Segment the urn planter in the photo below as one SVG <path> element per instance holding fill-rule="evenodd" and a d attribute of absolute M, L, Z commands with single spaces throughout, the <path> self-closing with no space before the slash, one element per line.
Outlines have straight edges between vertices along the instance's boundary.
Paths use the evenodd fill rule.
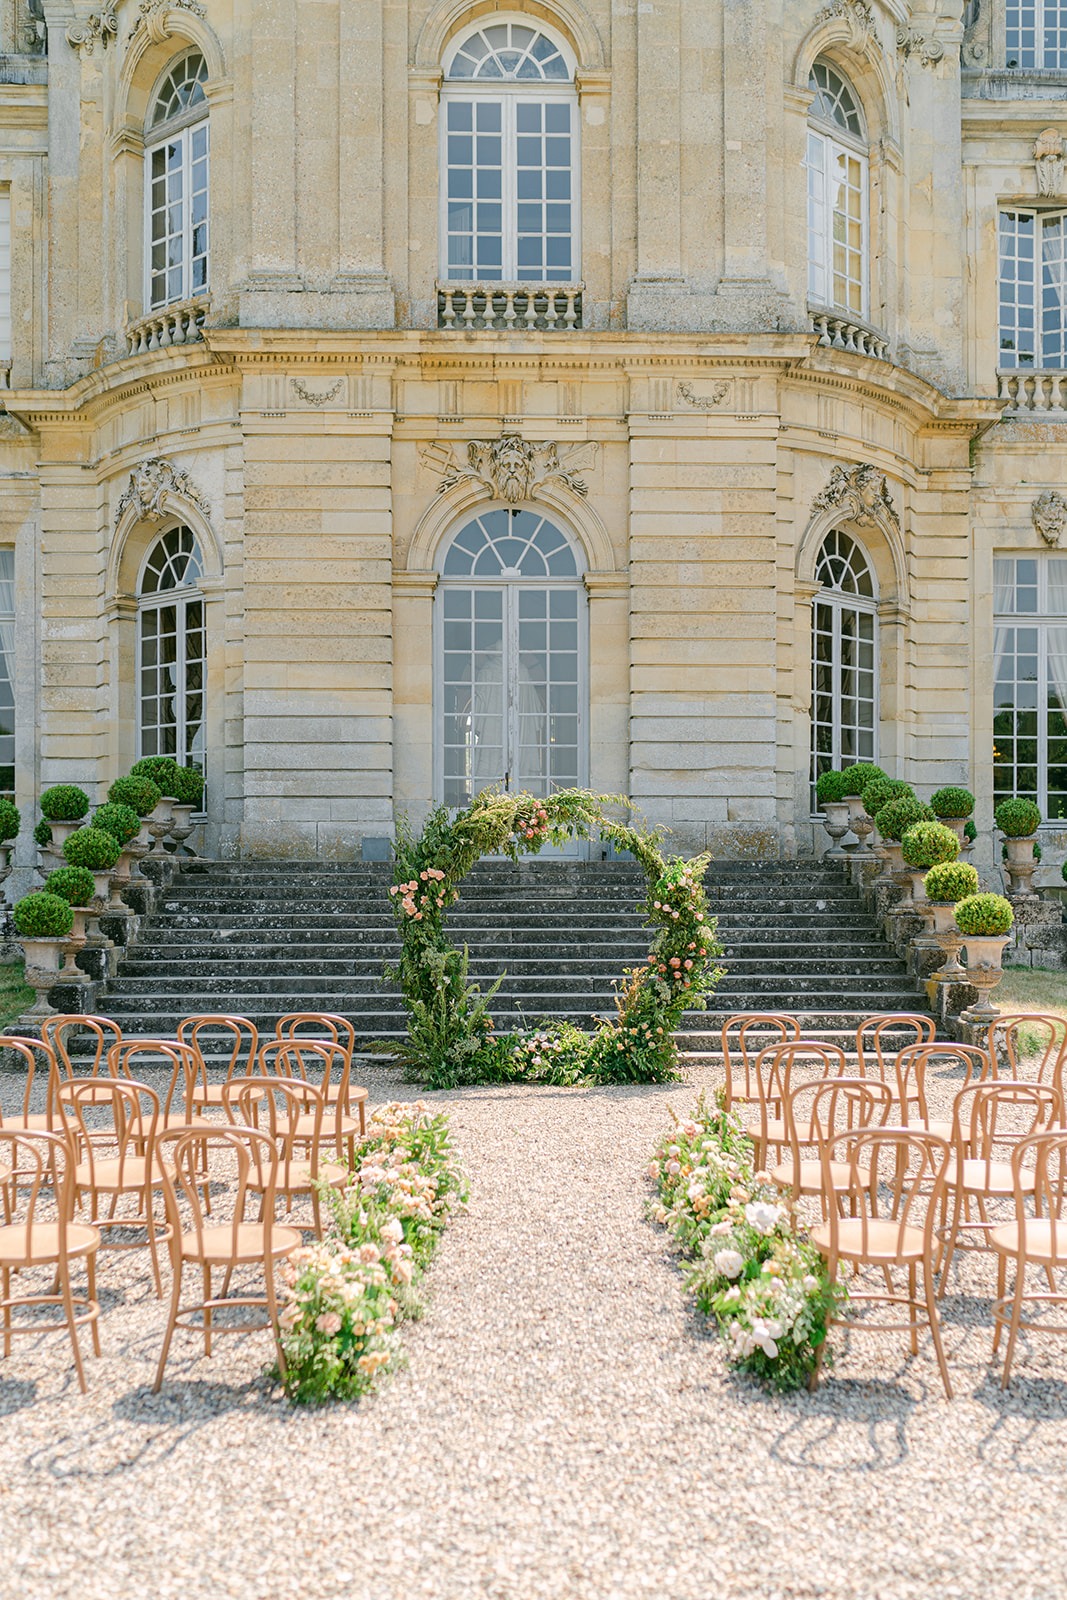
<path fill-rule="evenodd" d="M 859 841 L 858 845 L 851 853 L 852 859 L 874 860 L 874 853 L 867 841 L 874 830 L 874 820 L 867 814 L 861 796 L 849 796 L 846 801 L 849 811 L 849 825 Z"/>
<path fill-rule="evenodd" d="M 170 835 L 175 844 L 177 853 L 180 854 L 183 846 L 193 830 L 192 814 L 197 809 L 193 804 L 176 802 L 172 806 L 172 820 Z M 192 855 L 197 854 L 190 846 L 186 846 L 187 851 Z"/>
<path fill-rule="evenodd" d="M 963 937 L 955 923 L 954 902 L 929 901 L 933 922 L 932 936 L 939 943 L 945 958 L 943 965 L 930 976 L 938 982 L 949 983 L 966 981 L 966 973 L 959 960 L 959 954 L 963 944 Z"/>
<path fill-rule="evenodd" d="M 174 808 L 177 803 L 175 797 L 162 796 L 145 820 L 152 842 L 151 848 L 148 852 L 148 859 L 164 859 L 167 854 L 163 847 L 163 840 L 170 834 L 174 819 Z"/>
<path fill-rule="evenodd" d="M 831 840 L 831 845 L 824 855 L 824 859 L 832 859 L 841 860 L 846 858 L 847 854 L 840 842 L 850 830 L 850 807 L 847 801 L 823 802 L 824 827 Z"/>
<path fill-rule="evenodd" d="M 1036 835 L 1021 837 L 1007 836 L 1004 842 L 1006 854 L 1005 866 L 1009 877 L 1009 895 L 1016 897 L 1026 897 L 1035 895 L 1031 881 L 1037 864 L 1033 856 Z"/>
<path fill-rule="evenodd" d="M 1010 940 L 1011 935 L 976 935 L 964 934 L 962 940 L 966 956 L 966 981 L 979 990 L 979 1000 L 962 1015 L 963 1020 L 973 1023 L 985 1023 L 993 1020 L 1000 1014 L 998 1008 L 991 1004 L 990 995 L 1003 978 L 1003 950 Z"/>
<path fill-rule="evenodd" d="M 72 906 L 73 921 L 72 930 L 65 943 L 65 961 L 58 978 L 65 983 L 87 981 L 87 975 L 76 964 L 76 957 L 85 946 L 87 941 L 86 918 L 92 914 L 91 908 Z"/>
<path fill-rule="evenodd" d="M 48 1003 L 47 992 L 58 982 L 63 952 L 66 942 L 66 938 L 22 938 L 25 963 L 25 981 L 36 990 L 35 1003 L 25 1015 L 27 1020 L 35 1021 L 53 1015 L 55 1009 Z"/>

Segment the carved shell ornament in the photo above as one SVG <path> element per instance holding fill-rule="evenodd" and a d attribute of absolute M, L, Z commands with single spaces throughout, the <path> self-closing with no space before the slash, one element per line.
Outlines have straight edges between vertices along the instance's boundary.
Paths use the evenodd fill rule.
<path fill-rule="evenodd" d="M 131 473 L 129 482 L 118 503 L 115 520 L 118 525 L 129 507 L 133 507 L 140 521 L 161 521 L 177 509 L 171 504 L 174 496 L 196 506 L 206 517 L 210 515 L 210 505 L 188 474 L 164 458 L 151 458 L 139 464 Z"/>
<path fill-rule="evenodd" d="M 464 482 L 480 485 L 494 497 L 511 504 L 534 498 L 538 487 L 553 481 L 563 484 L 582 499 L 587 496 L 588 488 L 578 471 L 590 469 L 595 463 L 598 449 L 596 441 L 562 446 L 552 441 L 531 442 L 516 434 L 503 433 L 497 440 L 472 440 L 466 445 L 465 460 L 457 457 L 453 448 L 441 442 L 425 447 L 419 456 L 423 464 L 441 475 L 438 492 L 443 493 Z"/>
<path fill-rule="evenodd" d="M 828 484 L 813 500 L 812 508 L 815 512 L 829 510 L 840 512 L 842 517 L 860 526 L 878 526 L 899 531 L 899 516 L 889 493 L 886 476 L 871 464 L 860 464 L 850 469 L 838 464 L 833 467 Z"/>

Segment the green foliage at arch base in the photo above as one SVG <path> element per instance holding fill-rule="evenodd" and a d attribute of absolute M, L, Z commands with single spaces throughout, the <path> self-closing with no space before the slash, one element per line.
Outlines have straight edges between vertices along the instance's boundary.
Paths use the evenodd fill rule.
<path fill-rule="evenodd" d="M 674 1034 L 686 1009 L 702 1009 L 722 974 L 714 919 L 708 918 L 702 881 L 711 855 L 688 859 L 662 854 L 660 835 L 611 818 L 607 808 L 630 810 L 627 799 L 577 790 L 562 791 L 545 799 L 487 789 L 457 815 L 438 807 L 417 836 L 401 824 L 396 842 L 394 882 L 390 894 L 403 948 L 398 965 L 388 974 L 399 982 L 409 1014 L 409 1035 L 403 1046 L 386 1046 L 426 1088 L 441 1089 L 479 1082 L 660 1082 L 678 1076 Z M 627 972 L 615 991 L 616 1014 L 589 1033 L 567 1023 L 547 1022 L 533 1032 L 496 1035 L 489 1009 L 504 975 L 484 993 L 468 976 L 468 951 L 454 947 L 445 928 L 448 911 L 458 901 L 461 883 L 482 857 L 496 854 L 515 860 L 536 853 L 545 845 L 595 835 L 630 853 L 644 869 L 648 886 L 643 908 L 655 932 L 645 966 Z"/>

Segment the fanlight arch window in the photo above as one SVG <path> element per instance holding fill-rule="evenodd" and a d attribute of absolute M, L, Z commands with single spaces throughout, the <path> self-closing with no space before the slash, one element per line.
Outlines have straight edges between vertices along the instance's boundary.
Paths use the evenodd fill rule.
<path fill-rule="evenodd" d="M 146 303 L 151 310 L 205 293 L 209 280 L 209 131 L 208 106 L 204 90 L 208 70 L 202 54 L 194 50 L 182 56 L 168 68 L 151 102 L 146 129 Z"/>
<path fill-rule="evenodd" d="M 445 805 L 462 806 L 483 789 L 497 784 L 543 796 L 585 782 L 587 765 L 586 598 L 578 555 L 569 537 L 535 507 L 497 507 L 470 519 L 458 530 L 444 555 L 438 592 L 438 651 L 435 694 L 439 789 Z"/>
<path fill-rule="evenodd" d="M 152 546 L 145 561 L 138 589 L 138 657 L 139 749 L 141 755 L 173 755 L 181 765 L 194 765 L 203 770 L 205 753 L 205 691 L 206 651 L 204 598 L 201 588 L 204 561 L 192 530 L 181 525 L 164 533 Z"/>
<path fill-rule="evenodd" d="M 876 760 L 878 715 L 877 591 L 873 569 L 861 546 L 842 530 L 832 530 L 823 542 L 816 564 L 815 579 L 820 586 L 813 603 L 811 745 L 811 780 L 814 785 L 821 772 L 857 762 Z"/>
<path fill-rule="evenodd" d="M 808 292 L 811 303 L 848 312 L 862 319 L 868 317 L 869 237 L 868 195 L 869 171 L 866 131 L 858 101 L 847 82 L 830 64 L 820 59 L 812 67 L 808 86 L 815 96 L 809 111 L 806 160 L 808 203 Z"/>
<path fill-rule="evenodd" d="M 578 102 L 574 83 L 575 61 L 561 40 L 528 22 L 503 20 L 479 26 L 462 36 L 447 58 L 442 96 L 441 277 L 453 282 L 568 283 L 579 279 Z"/>

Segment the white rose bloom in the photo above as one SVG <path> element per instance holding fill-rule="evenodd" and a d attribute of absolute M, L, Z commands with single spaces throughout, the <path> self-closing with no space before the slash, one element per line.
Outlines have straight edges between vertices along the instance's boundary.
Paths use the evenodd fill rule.
<path fill-rule="evenodd" d="M 734 1250 L 723 1250 L 716 1253 L 713 1259 L 713 1264 L 717 1273 L 731 1279 L 738 1277 L 743 1269 L 744 1265 L 744 1259 L 740 1253 Z"/>
<path fill-rule="evenodd" d="M 710 1230 L 711 1235 L 718 1237 L 724 1236 L 732 1232 L 733 1224 L 727 1220 L 714 1225 Z"/>
<path fill-rule="evenodd" d="M 735 1284 L 722 1295 L 725 1303 L 733 1303 L 739 1301 L 741 1297 L 741 1291 L 739 1285 Z"/>
<path fill-rule="evenodd" d="M 752 1202 L 745 1205 L 745 1216 L 750 1225 L 763 1235 L 768 1235 L 774 1230 L 782 1215 L 782 1210 L 780 1206 L 764 1202 Z"/>

